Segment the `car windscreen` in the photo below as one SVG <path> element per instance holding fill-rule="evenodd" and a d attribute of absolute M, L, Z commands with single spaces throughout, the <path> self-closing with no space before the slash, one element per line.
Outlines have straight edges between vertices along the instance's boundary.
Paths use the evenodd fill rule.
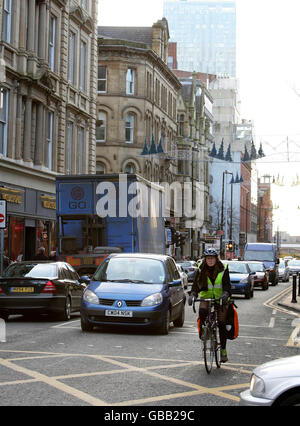
<path fill-rule="evenodd" d="M 244 258 L 245 261 L 252 261 L 250 260 L 257 261 L 267 261 L 274 262 L 274 252 L 272 251 L 266 251 L 248 250 L 250 251 L 245 251 Z"/>
<path fill-rule="evenodd" d="M 260 264 L 248 263 L 249 267 L 250 267 L 251 271 L 256 272 L 264 272 L 264 268 L 263 264 Z"/>
<path fill-rule="evenodd" d="M 30 278 L 54 278 L 58 276 L 57 265 L 53 264 L 39 264 L 33 263 L 27 262 L 29 263 L 16 263 L 9 266 L 5 271 L 3 277 L 15 278 L 19 277 Z"/>
<path fill-rule="evenodd" d="M 163 283 L 165 280 L 165 272 L 163 264 L 161 261 L 153 259 L 139 258 L 116 258 L 112 257 L 104 261 L 97 270 L 93 277 L 94 281 L 126 282 L 143 283 Z"/>
<path fill-rule="evenodd" d="M 249 273 L 247 268 L 246 264 L 241 263 L 237 262 L 232 262 L 234 263 L 228 263 L 228 268 L 230 273 L 248 274 Z"/>

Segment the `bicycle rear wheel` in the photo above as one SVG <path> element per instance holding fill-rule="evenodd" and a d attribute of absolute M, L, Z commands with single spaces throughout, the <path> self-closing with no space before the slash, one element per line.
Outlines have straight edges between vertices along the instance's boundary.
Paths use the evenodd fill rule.
<path fill-rule="evenodd" d="M 213 334 L 210 327 L 208 326 L 204 326 L 203 329 L 203 351 L 205 368 L 208 374 L 211 372 L 214 358 L 215 356 L 215 350 L 214 339 Z"/>

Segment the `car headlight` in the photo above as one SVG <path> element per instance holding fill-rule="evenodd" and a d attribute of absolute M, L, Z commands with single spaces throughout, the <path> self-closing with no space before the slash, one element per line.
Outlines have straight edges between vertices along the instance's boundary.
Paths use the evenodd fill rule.
<path fill-rule="evenodd" d="M 158 305 L 163 302 L 163 297 L 161 293 L 156 293 L 147 297 L 142 301 L 141 306 L 151 306 Z"/>
<path fill-rule="evenodd" d="M 250 385 L 250 390 L 251 394 L 255 397 L 262 397 L 262 396 L 265 392 L 265 385 L 264 380 L 254 374 L 252 374 Z"/>
<path fill-rule="evenodd" d="M 248 283 L 248 279 L 246 278 L 243 279 L 239 282 L 242 284 L 247 284 Z"/>
<path fill-rule="evenodd" d="M 92 291 L 88 289 L 86 289 L 83 295 L 83 299 L 89 303 L 94 304 L 99 304 L 99 299 L 97 295 Z"/>

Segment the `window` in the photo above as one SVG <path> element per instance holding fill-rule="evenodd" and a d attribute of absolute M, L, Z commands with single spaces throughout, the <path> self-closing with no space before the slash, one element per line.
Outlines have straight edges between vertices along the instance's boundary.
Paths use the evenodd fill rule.
<path fill-rule="evenodd" d="M 178 134 L 180 136 L 184 136 L 184 118 L 185 118 L 183 114 L 180 114 L 179 119 Z"/>
<path fill-rule="evenodd" d="M 1 89 L 1 93 L 0 94 L 1 98 L 0 109 L 0 152 L 3 156 L 7 156 L 7 143 L 8 111 L 9 95 L 9 91 L 5 89 Z"/>
<path fill-rule="evenodd" d="M 70 32 L 69 37 L 69 83 L 74 84 L 75 63 L 75 34 L 72 32 Z"/>
<path fill-rule="evenodd" d="M 86 79 L 85 74 L 86 76 L 85 70 L 86 70 L 85 66 L 86 62 L 86 43 L 82 41 L 81 40 L 80 59 L 80 89 L 84 91 L 86 88 Z"/>
<path fill-rule="evenodd" d="M 48 57 L 49 64 L 51 71 L 54 71 L 55 69 L 55 47 L 56 27 L 56 21 L 57 21 L 55 17 L 51 16 L 50 19 L 50 24 L 49 43 L 49 59 Z"/>
<path fill-rule="evenodd" d="M 126 94 L 133 95 L 134 95 L 135 77 L 135 72 L 133 69 L 129 69 L 127 70 L 126 79 Z"/>
<path fill-rule="evenodd" d="M 133 143 L 134 139 L 134 130 L 135 118 L 134 114 L 130 113 L 126 115 L 125 130 L 125 139 L 127 143 Z"/>
<path fill-rule="evenodd" d="M 53 128 L 54 116 L 53 112 L 48 112 L 47 132 L 46 147 L 46 151 L 45 164 L 48 169 L 52 170 L 52 159 L 53 139 Z"/>
<path fill-rule="evenodd" d="M 106 93 L 107 89 L 107 67 L 105 66 L 98 66 L 98 92 L 102 93 Z"/>
<path fill-rule="evenodd" d="M 4 0 L 3 20 L 3 40 L 9 43 L 11 42 L 11 1 L 13 0 Z"/>
<path fill-rule="evenodd" d="M 106 172 L 106 167 L 104 163 L 100 162 L 96 162 L 96 173 L 99 174 L 105 174 Z"/>
<path fill-rule="evenodd" d="M 72 153 L 72 149 L 73 131 L 73 123 L 68 123 L 67 128 L 67 145 L 66 150 L 67 148 L 66 157 L 66 172 L 67 174 L 71 174 L 71 167 Z"/>
<path fill-rule="evenodd" d="M 86 10 L 87 10 L 87 0 L 81 0 L 81 7 Z"/>
<path fill-rule="evenodd" d="M 106 132 L 107 114 L 104 112 L 100 112 L 98 116 L 98 119 L 96 123 L 96 141 L 99 142 L 105 142 L 106 140 Z"/>
<path fill-rule="evenodd" d="M 78 174 L 82 174 L 83 173 L 84 155 L 84 141 L 85 137 L 84 132 L 85 129 L 83 127 L 79 127 L 78 132 L 78 153 L 77 158 L 78 156 Z"/>
<path fill-rule="evenodd" d="M 124 173 L 130 174 L 134 174 L 136 173 L 136 169 L 134 164 L 130 163 L 128 163 L 125 168 L 124 171 Z"/>

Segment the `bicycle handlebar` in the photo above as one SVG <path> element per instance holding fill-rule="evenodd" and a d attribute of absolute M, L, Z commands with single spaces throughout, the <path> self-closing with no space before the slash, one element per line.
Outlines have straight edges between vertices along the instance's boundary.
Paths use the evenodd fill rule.
<path fill-rule="evenodd" d="M 215 303 L 219 301 L 220 302 L 220 306 L 222 306 L 223 301 L 222 298 L 216 299 L 215 298 L 211 299 L 212 298 L 208 299 L 200 298 L 197 299 L 193 298 L 193 303 L 192 305 L 194 313 L 196 313 L 195 304 L 195 302 L 199 302 L 203 301 L 208 302 L 215 302 Z"/>

